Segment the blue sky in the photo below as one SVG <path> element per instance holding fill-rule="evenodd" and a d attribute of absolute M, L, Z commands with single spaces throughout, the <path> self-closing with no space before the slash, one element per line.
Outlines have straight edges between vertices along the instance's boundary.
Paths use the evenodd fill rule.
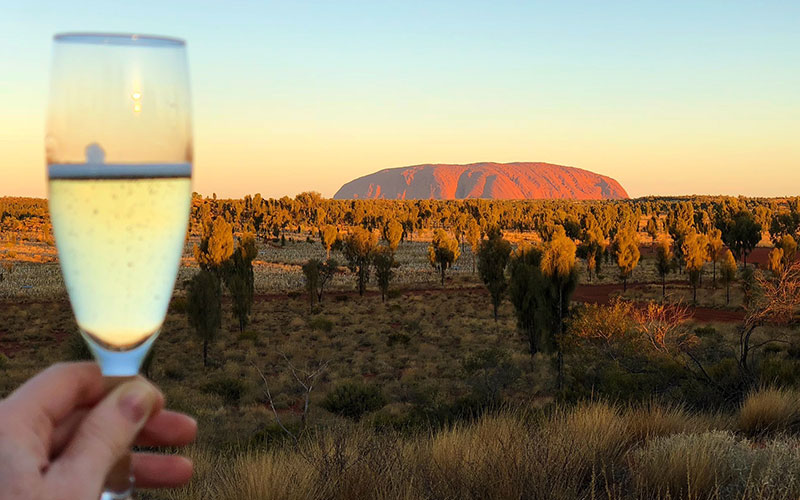
<path fill-rule="evenodd" d="M 45 195 L 42 139 L 52 33 L 67 31 L 116 31 L 171 35 L 187 39 L 193 93 L 196 154 L 196 190 L 228 196 L 257 192 L 270 197 L 314 189 L 330 197 L 345 181 L 383 168 L 429 162 L 540 161 L 576 166 L 616 177 L 632 195 L 716 193 L 758 195 L 795 195 L 800 187 L 799 94 L 800 2 L 478 2 L 458 1 L 402 2 L 295 1 L 277 2 L 142 1 L 129 3 L 91 1 L 77 2 L 4 2 L 0 8 L 0 94 L 5 100 L 0 119 L 0 194 Z"/>

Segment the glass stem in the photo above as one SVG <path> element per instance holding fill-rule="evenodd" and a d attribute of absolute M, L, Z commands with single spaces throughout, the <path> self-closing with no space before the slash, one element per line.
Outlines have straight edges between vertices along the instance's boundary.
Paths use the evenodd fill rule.
<path fill-rule="evenodd" d="M 129 451 L 114 464 L 107 475 L 103 492 L 99 500 L 133 500 L 134 479 L 132 471 L 131 454 Z M 112 390 L 119 385 L 134 378 L 134 376 L 105 376 L 104 379 L 108 392 Z"/>

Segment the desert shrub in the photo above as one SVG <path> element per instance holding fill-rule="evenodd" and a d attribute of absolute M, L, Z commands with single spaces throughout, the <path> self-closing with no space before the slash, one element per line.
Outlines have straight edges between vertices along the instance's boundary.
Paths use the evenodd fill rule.
<path fill-rule="evenodd" d="M 468 425 L 457 425 L 440 431 L 433 436 L 430 443 L 430 457 L 423 475 L 427 475 L 434 491 L 433 498 L 528 498 L 525 478 L 528 467 L 524 459 L 528 457 L 529 431 L 521 420 L 510 414 L 488 415 Z"/>
<path fill-rule="evenodd" d="M 259 332 L 252 330 L 246 330 L 240 333 L 238 337 L 239 341 L 244 341 L 248 340 L 256 343 L 259 339 Z"/>
<path fill-rule="evenodd" d="M 800 344 L 792 344 L 787 350 L 787 355 L 792 359 L 800 359 Z"/>
<path fill-rule="evenodd" d="M 254 448 L 261 448 L 272 445 L 285 443 L 292 439 L 281 426 L 276 423 L 271 423 L 260 428 L 250 436 L 248 444 Z M 301 431 L 299 422 L 283 422 L 284 426 L 295 436 L 299 435 Z"/>
<path fill-rule="evenodd" d="M 719 334 L 716 329 L 712 326 L 703 326 L 694 328 L 694 333 L 699 337 L 709 337 L 718 338 Z"/>
<path fill-rule="evenodd" d="M 583 454 L 587 460 L 602 457 L 609 467 L 618 461 L 634 440 L 627 422 L 618 406 L 603 402 L 593 402 L 589 403 L 581 403 L 568 410 L 559 409 L 550 419 L 549 425 L 545 431 L 556 438 L 570 442 L 578 448 L 577 452 Z"/>
<path fill-rule="evenodd" d="M 758 372 L 759 380 L 762 385 L 789 386 L 797 386 L 800 381 L 800 364 L 797 360 L 791 359 L 786 359 L 776 356 L 770 356 L 762 359 L 758 365 Z"/>
<path fill-rule="evenodd" d="M 778 388 L 764 388 L 748 395 L 742 404 L 739 413 L 737 425 L 739 430 L 749 435 L 758 435 L 795 430 L 800 422 L 800 394 L 794 390 Z"/>
<path fill-rule="evenodd" d="M 239 402 L 245 390 L 245 384 L 240 378 L 232 376 L 219 376 L 206 383 L 203 388 L 205 392 L 220 396 L 227 405 L 237 405 Z"/>
<path fill-rule="evenodd" d="M 687 410 L 684 406 L 677 404 L 663 404 L 653 401 L 641 407 L 629 407 L 625 413 L 631 435 L 638 441 L 643 442 L 655 438 L 697 430 L 701 425 L 698 418 Z"/>
<path fill-rule="evenodd" d="M 171 360 L 167 360 L 163 365 L 163 372 L 166 377 L 172 380 L 178 381 L 183 380 L 186 375 L 186 370 L 184 364 L 177 360 L 173 359 Z"/>
<path fill-rule="evenodd" d="M 321 404 L 322 407 L 332 413 L 358 421 L 365 414 L 380 409 L 386 404 L 386 400 L 379 387 L 357 383 L 346 383 L 337 387 L 326 395 Z"/>
<path fill-rule="evenodd" d="M 737 440 L 731 433 L 722 431 L 714 431 L 697 434 L 679 434 L 653 439 L 642 448 L 633 452 L 630 461 L 637 492 L 644 498 L 694 498 L 698 499 L 721 498 L 732 498 L 742 491 L 748 474 L 748 443 Z"/>
<path fill-rule="evenodd" d="M 325 317 L 321 316 L 317 316 L 309 319 L 309 325 L 312 329 L 322 331 L 328 333 L 332 331 L 334 326 L 333 321 Z"/>
<path fill-rule="evenodd" d="M 169 308 L 171 313 L 183 315 L 186 314 L 187 308 L 187 301 L 186 297 L 180 296 L 176 296 L 171 300 Z"/>
<path fill-rule="evenodd" d="M 462 365 L 466 376 L 466 380 L 474 395 L 489 402 L 500 402 L 502 391 L 514 383 L 521 375 L 520 369 L 511 361 L 509 354 L 496 348 L 489 348 L 468 356 L 464 360 Z"/>
<path fill-rule="evenodd" d="M 411 337 L 403 333 L 397 332 L 393 332 L 387 336 L 387 345 L 391 347 L 395 345 L 407 345 L 410 343 Z"/>
<path fill-rule="evenodd" d="M 420 319 L 412 319 L 406 321 L 404 325 L 405 331 L 411 334 L 416 334 L 422 332 L 422 325 Z"/>
<path fill-rule="evenodd" d="M 800 444 L 796 439 L 768 441 L 761 447 L 750 446 L 749 451 L 753 457 L 750 477 L 748 477 L 743 497 L 759 499 L 763 498 L 786 499 L 800 498 Z"/>

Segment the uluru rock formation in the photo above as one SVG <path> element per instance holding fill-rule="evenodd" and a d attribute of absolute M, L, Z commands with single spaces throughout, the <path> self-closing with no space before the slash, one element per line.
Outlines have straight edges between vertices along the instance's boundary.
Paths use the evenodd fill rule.
<path fill-rule="evenodd" d="M 336 192 L 333 199 L 455 199 L 476 198 L 499 199 L 625 199 L 629 197 L 617 180 L 578 168 L 545 163 L 519 162 L 515 163 L 476 163 L 463 165 L 453 164 L 428 164 L 386 169 L 356 179 L 345 184 Z"/>

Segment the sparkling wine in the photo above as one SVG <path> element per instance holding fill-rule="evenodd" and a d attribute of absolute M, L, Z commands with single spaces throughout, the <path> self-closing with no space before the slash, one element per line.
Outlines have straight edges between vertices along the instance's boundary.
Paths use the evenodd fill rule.
<path fill-rule="evenodd" d="M 167 311 L 184 245 L 191 199 L 191 166 L 187 164 L 145 165 L 49 165 L 49 205 L 55 238 L 65 282 L 77 322 L 82 331 L 107 349 L 125 350 L 134 348 L 158 332 Z"/>

